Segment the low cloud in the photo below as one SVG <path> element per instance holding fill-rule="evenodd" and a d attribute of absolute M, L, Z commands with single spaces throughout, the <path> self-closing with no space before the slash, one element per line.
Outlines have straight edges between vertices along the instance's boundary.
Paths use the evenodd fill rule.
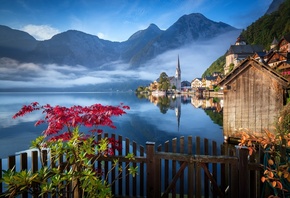
<path fill-rule="evenodd" d="M 34 25 L 30 24 L 23 27 L 22 30 L 28 33 L 33 36 L 36 40 L 46 40 L 50 39 L 55 35 L 59 33 L 60 33 L 60 31 L 48 25 Z"/>
<path fill-rule="evenodd" d="M 221 56 L 224 55 L 229 48 L 234 43 L 240 32 L 241 31 L 232 31 L 212 39 L 205 41 L 197 41 L 190 44 L 179 49 L 173 50 L 168 51 L 158 56 L 150 61 L 145 65 L 138 70 L 144 72 L 143 77 L 147 76 L 150 70 L 151 78 L 152 80 L 156 80 L 159 76 L 161 72 L 166 72 L 168 76 L 174 76 L 177 63 L 178 56 L 179 56 L 181 69 L 181 77 L 183 82 L 184 80 L 191 81 L 196 77 L 200 77 L 209 66 L 217 59 Z"/>
<path fill-rule="evenodd" d="M 224 54 L 231 44 L 233 44 L 239 33 L 238 30 L 234 32 L 230 32 L 219 37 L 203 42 L 198 41 L 179 49 L 168 51 L 160 55 L 138 68 L 131 68 L 130 65 L 119 61 L 107 63 L 104 67 L 100 67 L 100 70 L 93 70 L 81 65 L 76 66 L 49 64 L 44 65 L 32 63 L 22 63 L 12 59 L 6 58 L 0 58 L 0 89 L 15 88 L 65 88 L 86 85 L 94 85 L 108 83 L 116 83 L 129 82 L 133 80 L 144 80 L 153 81 L 157 79 L 161 72 L 165 72 L 170 76 L 174 76 L 178 57 L 179 56 L 182 74 L 181 73 L 182 80 L 192 81 L 195 77 L 201 77 L 202 73 L 218 58 Z"/>

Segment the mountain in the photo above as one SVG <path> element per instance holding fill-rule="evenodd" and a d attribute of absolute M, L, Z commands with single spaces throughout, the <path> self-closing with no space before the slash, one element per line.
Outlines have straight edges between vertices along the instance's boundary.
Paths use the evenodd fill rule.
<path fill-rule="evenodd" d="M 49 91 L 51 87 L 63 86 L 71 91 L 71 86 L 77 86 L 82 90 L 88 90 L 108 89 L 112 88 L 120 90 L 125 89 L 135 89 L 141 83 L 145 85 L 149 83 L 148 77 L 151 71 L 147 71 L 140 74 L 138 69 L 143 68 L 147 68 L 147 63 L 163 53 L 188 46 L 198 41 L 202 42 L 211 39 L 217 38 L 232 31 L 236 33 L 239 30 L 231 26 L 221 22 L 215 22 L 198 13 L 181 16 L 172 26 L 165 30 L 161 30 L 156 24 L 150 24 L 146 29 L 138 31 L 125 41 L 121 42 L 113 42 L 108 40 L 100 39 L 99 37 L 75 30 L 69 30 L 56 35 L 48 40 L 38 41 L 26 32 L 15 30 L 5 26 L 0 26 L 0 67 L 12 69 L 7 72 L 1 74 L 1 80 L 6 79 L 8 89 L 15 90 L 14 83 L 23 88 L 26 83 L 30 86 L 29 90 L 35 90 L 42 86 Z M 155 70 L 162 65 L 155 65 L 150 68 Z M 64 78 L 65 83 L 55 83 Z M 44 85 L 40 85 L 38 79 L 42 80 Z M 34 77 L 33 80 L 28 81 L 28 77 Z M 142 74 L 147 75 L 146 78 L 139 76 Z M 89 83 L 84 85 L 85 81 Z M 124 72 L 128 70 L 132 72 Z"/>
<path fill-rule="evenodd" d="M 266 14 L 271 14 L 271 13 L 276 11 L 280 8 L 278 7 L 286 0 L 273 0 L 268 9 L 266 12 Z"/>
<path fill-rule="evenodd" d="M 123 60 L 126 61 L 130 61 L 132 57 L 134 57 L 136 53 L 137 52 L 142 51 L 142 50 L 144 47 L 145 46 L 164 32 L 165 31 L 160 30 L 155 24 L 150 24 L 148 28 L 144 30 L 141 30 L 133 34 L 128 40 L 123 43 L 123 47 L 120 48 L 125 49 L 126 49 L 121 55 Z"/>
<path fill-rule="evenodd" d="M 25 32 L 17 30 L 14 30 L 6 26 L 0 25 L 0 57 L 12 57 L 18 59 L 23 60 L 24 57 L 36 47 L 37 43 L 37 42 L 34 37 Z"/>
<path fill-rule="evenodd" d="M 131 62 L 132 65 L 139 65 L 157 56 L 158 55 L 163 53 L 168 50 L 175 49 L 181 46 L 187 45 L 195 41 L 200 40 L 206 40 L 217 36 L 229 31 L 233 31 L 237 29 L 222 22 L 215 22 L 206 18 L 206 17 L 199 13 L 192 13 L 194 14 L 185 15 L 180 18 L 171 26 L 165 31 L 149 43 L 141 50 L 132 57 Z"/>
<path fill-rule="evenodd" d="M 28 57 L 27 61 L 32 62 L 42 63 L 44 64 L 55 63 L 59 65 L 81 65 L 97 69 L 97 65 L 102 65 L 108 62 L 113 61 L 119 56 L 119 52 L 117 50 L 117 43 L 105 40 L 100 39 L 96 36 L 95 36 L 78 31 L 74 30 L 70 30 L 68 31 L 54 36 L 49 40 L 43 41 L 39 41 L 35 49 L 31 53 Z"/>
<path fill-rule="evenodd" d="M 95 69 L 104 68 L 108 62 L 118 61 L 128 63 L 129 61 L 132 67 L 137 67 L 160 54 L 168 50 L 175 49 L 197 40 L 205 40 L 217 36 L 226 32 L 236 30 L 234 27 L 221 22 L 215 22 L 208 19 L 201 14 L 195 13 L 196 14 L 184 15 L 181 18 L 165 31 L 160 30 L 155 24 L 150 24 L 148 28 L 134 33 L 127 41 L 121 42 L 114 42 L 101 39 L 96 36 L 91 35 L 75 30 L 71 30 L 55 35 L 51 39 L 43 41 L 37 41 L 27 33 L 12 29 L 4 26 L 0 26 L 0 35 L 5 34 L 5 36 L 0 44 L 1 48 L 0 53 L 0 57 L 6 57 L 23 61 L 44 64 L 73 65 L 81 65 Z M 26 53 L 22 56 L 18 52 L 24 50 Z M 13 53 L 6 49 L 12 49 L 16 51 Z M 13 40 L 16 42 L 9 42 Z"/>

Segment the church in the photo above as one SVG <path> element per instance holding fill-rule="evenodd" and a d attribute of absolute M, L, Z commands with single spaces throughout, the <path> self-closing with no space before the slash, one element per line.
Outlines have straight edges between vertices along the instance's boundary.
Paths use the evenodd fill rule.
<path fill-rule="evenodd" d="M 176 67 L 175 76 L 169 77 L 170 84 L 170 88 L 175 87 L 177 92 L 180 92 L 181 90 L 181 73 L 180 64 L 179 57 L 178 55 L 178 59 Z"/>

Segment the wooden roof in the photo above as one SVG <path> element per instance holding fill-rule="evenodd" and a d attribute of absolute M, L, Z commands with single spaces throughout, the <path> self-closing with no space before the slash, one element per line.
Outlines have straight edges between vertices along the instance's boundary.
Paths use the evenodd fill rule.
<path fill-rule="evenodd" d="M 266 62 L 267 64 L 272 63 L 276 63 L 274 62 L 280 61 L 287 60 L 287 57 L 284 55 L 278 52 L 275 52 L 271 54 L 268 58 Z"/>
<path fill-rule="evenodd" d="M 268 66 L 256 60 L 251 57 L 249 57 L 243 61 L 235 68 L 222 79 L 218 84 L 221 86 L 223 86 L 229 83 L 235 78 L 241 74 L 244 70 L 251 66 L 256 68 L 264 72 L 277 80 L 285 89 L 289 89 L 290 88 L 289 83 L 289 81 L 284 77 Z"/>

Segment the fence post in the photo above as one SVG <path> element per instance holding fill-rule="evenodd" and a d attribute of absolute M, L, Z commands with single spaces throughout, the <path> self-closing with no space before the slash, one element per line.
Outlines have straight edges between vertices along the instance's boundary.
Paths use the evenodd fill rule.
<path fill-rule="evenodd" d="M 154 177 L 155 175 L 155 166 L 154 162 L 155 148 L 155 143 L 153 142 L 146 142 L 146 156 L 147 176 L 146 183 L 147 193 L 147 197 L 157 197 L 155 196 L 156 186 L 156 181 Z"/>
<path fill-rule="evenodd" d="M 248 158 L 249 152 L 248 148 L 243 146 L 243 147 L 238 146 L 236 147 L 238 150 L 237 152 L 238 156 L 238 160 L 239 178 L 239 197 L 242 198 L 249 197 L 250 193 L 249 192 L 249 178 L 248 173 L 249 175 L 248 168 Z"/>

